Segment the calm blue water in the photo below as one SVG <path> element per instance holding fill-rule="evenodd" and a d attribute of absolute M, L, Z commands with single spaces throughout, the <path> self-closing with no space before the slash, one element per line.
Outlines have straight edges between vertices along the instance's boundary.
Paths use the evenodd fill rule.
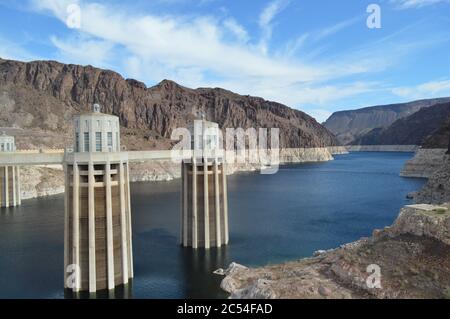
<path fill-rule="evenodd" d="M 168 298 L 225 297 L 218 287 L 221 277 L 210 274 L 214 269 L 227 266 L 232 261 L 254 266 L 296 259 L 311 255 L 315 250 L 333 248 L 345 243 L 370 235 L 373 229 L 390 225 L 396 217 L 400 207 L 408 203 L 405 197 L 407 193 L 418 190 L 425 180 L 400 178 L 399 172 L 405 161 L 413 156 L 408 153 L 353 153 L 349 155 L 336 156 L 336 161 L 285 166 L 275 175 L 261 175 L 257 173 L 245 173 L 232 176 L 228 179 L 229 193 L 230 245 L 226 248 L 218 250 L 214 249 L 206 253 L 182 248 L 178 245 L 180 210 L 179 181 L 158 183 L 137 183 L 132 185 L 133 239 L 134 248 L 135 278 L 130 294 L 136 298 Z M 46 199 L 25 201 L 21 207 L 12 209 L 2 209 L 0 215 L 0 298 L 63 298 L 63 196 L 54 196 Z"/>

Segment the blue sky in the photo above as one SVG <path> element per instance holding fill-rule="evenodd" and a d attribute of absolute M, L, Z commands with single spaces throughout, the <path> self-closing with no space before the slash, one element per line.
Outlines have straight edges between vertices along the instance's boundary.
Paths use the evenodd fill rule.
<path fill-rule="evenodd" d="M 59 0 L 0 0 L 0 57 L 27 61 L 48 59 L 112 69 L 126 77 L 135 78 L 151 86 L 165 79 L 170 79 L 188 87 L 222 87 L 238 93 L 259 96 L 302 110 L 323 122 L 333 111 L 450 95 L 450 0 L 342 0 L 255 0 L 249 1 L 227 0 L 155 0 L 151 1 Z M 370 14 L 366 10 L 369 4 L 378 4 L 381 10 L 381 29 L 369 29 L 366 22 Z M 70 9 L 80 7 L 80 24 L 72 29 Z"/>

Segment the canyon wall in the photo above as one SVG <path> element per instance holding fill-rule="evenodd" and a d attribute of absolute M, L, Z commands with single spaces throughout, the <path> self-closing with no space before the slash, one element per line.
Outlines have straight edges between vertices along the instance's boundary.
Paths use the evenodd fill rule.
<path fill-rule="evenodd" d="M 50 61 L 23 62 L 0 59 L 0 126 L 17 128 L 17 148 L 64 148 L 72 145 L 72 118 L 74 114 L 89 110 L 94 103 L 100 103 L 104 113 L 117 115 L 120 119 L 122 138 L 122 144 L 129 150 L 169 149 L 175 142 L 170 140 L 171 134 L 175 128 L 184 127 L 201 113 L 205 115 L 207 119 L 218 123 L 221 128 L 280 128 L 280 148 L 313 148 L 339 145 L 333 134 L 305 113 L 278 103 L 246 95 L 241 95 L 219 88 L 207 88 L 189 89 L 167 79 L 148 89 L 145 84 L 133 79 L 125 79 L 117 73 L 88 66 L 71 65 Z M 34 136 L 27 133 L 34 130 Z"/>
<path fill-rule="evenodd" d="M 422 100 L 405 103 L 386 105 L 368 107 L 354 110 L 336 112 L 324 123 L 325 127 L 335 134 L 342 144 L 349 144 L 356 139 L 367 133 L 373 129 L 387 127 L 399 119 L 407 117 L 422 109 L 439 103 L 450 102 L 450 98 L 441 98 L 435 99 Z M 391 144 L 399 144 L 397 143 L 388 143 Z"/>
<path fill-rule="evenodd" d="M 414 200 L 418 203 L 429 203 L 438 204 L 448 202 L 450 202 L 450 143 L 447 150 L 446 155 L 443 155 L 443 162 L 441 166 L 431 174 L 425 186 L 414 196 Z"/>
<path fill-rule="evenodd" d="M 208 120 L 219 123 L 220 128 L 278 128 L 280 132 L 280 147 L 291 150 L 284 153 L 284 162 L 298 162 L 331 160 L 332 156 L 326 147 L 334 147 L 333 152 L 342 152 L 334 135 L 305 113 L 275 102 L 267 101 L 261 98 L 241 95 L 219 88 L 209 88 L 189 89 L 169 80 L 165 80 L 154 86 L 149 88 L 143 83 L 133 79 L 125 79 L 118 73 L 93 67 L 59 63 L 54 61 L 45 61 L 23 62 L 0 59 L 0 125 L 6 133 L 15 136 L 17 149 L 50 149 L 71 147 L 73 140 L 72 121 L 73 115 L 89 110 L 93 103 L 101 103 L 102 112 L 118 116 L 120 120 L 122 145 L 125 150 L 142 150 L 169 149 L 178 141 L 171 141 L 172 130 L 179 127 L 186 127 L 189 122 L 204 114 Z M 22 172 L 23 198 L 30 198 L 58 193 L 62 191 L 63 174 L 62 169 L 40 168 L 25 168 Z M 179 167 L 169 162 L 154 162 L 131 164 L 131 181 L 152 181 L 169 180 L 180 177 Z M 241 165 L 234 167 L 230 167 L 230 171 L 258 169 L 253 165 Z"/>
<path fill-rule="evenodd" d="M 428 178 L 432 176 L 432 174 L 442 167 L 446 159 L 446 155 L 447 149 L 426 149 L 422 148 L 418 149 L 413 158 L 406 162 L 400 174 L 401 176 L 406 177 Z"/>
<path fill-rule="evenodd" d="M 358 145 L 421 145 L 430 148 L 446 148 L 448 145 L 448 137 L 449 132 L 450 118 L 450 102 L 438 104 L 423 108 L 411 115 L 400 119 L 396 121 L 389 126 L 385 127 L 376 128 L 354 140 L 351 144 Z"/>

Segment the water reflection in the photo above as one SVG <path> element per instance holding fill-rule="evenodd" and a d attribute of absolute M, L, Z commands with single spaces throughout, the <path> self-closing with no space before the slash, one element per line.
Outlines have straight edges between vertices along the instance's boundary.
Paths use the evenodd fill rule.
<path fill-rule="evenodd" d="M 398 177 L 402 164 L 414 154 L 386 153 L 356 153 L 337 157 L 335 162 L 315 163 L 281 167 L 279 173 L 274 175 L 238 174 L 229 177 L 230 245 L 219 249 L 195 250 L 179 246 L 180 218 L 180 180 L 157 183 L 135 183 L 131 184 L 132 200 L 134 272 L 135 277 L 132 284 L 127 287 L 120 287 L 111 293 L 104 291 L 92 296 L 85 294 L 74 296 L 63 291 L 64 243 L 64 199 L 62 195 L 23 201 L 21 207 L 0 209 L 0 298 L 218 298 L 227 296 L 219 287 L 222 277 L 213 274 L 214 269 L 226 267 L 232 261 L 251 266 L 255 266 L 291 260 L 311 255 L 315 250 L 333 248 L 371 234 L 374 228 L 381 228 L 392 223 L 397 216 L 400 207 L 410 202 L 405 199 L 406 194 L 420 188 L 425 181 Z"/>
<path fill-rule="evenodd" d="M 185 285 L 184 294 L 193 298 L 212 298 L 210 293 L 208 297 L 205 293 L 217 290 L 223 277 L 222 276 L 211 274 L 216 270 L 225 266 L 229 261 L 229 247 L 223 247 L 219 248 L 212 248 L 208 250 L 202 249 L 182 248 L 180 251 L 180 256 L 183 272 L 184 282 L 189 283 L 189 285 Z M 225 298 L 227 294 L 219 292 L 216 298 Z M 205 274 L 210 274 L 206 276 Z"/>
<path fill-rule="evenodd" d="M 127 285 L 121 285 L 116 287 L 115 289 L 98 291 L 96 293 L 82 292 L 74 292 L 68 289 L 65 289 L 64 294 L 65 299 L 133 299 L 133 284 L 131 280 Z"/>

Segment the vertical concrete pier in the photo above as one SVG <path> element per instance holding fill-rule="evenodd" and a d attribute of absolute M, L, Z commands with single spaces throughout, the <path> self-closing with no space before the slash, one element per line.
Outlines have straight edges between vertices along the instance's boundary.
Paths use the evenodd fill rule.
<path fill-rule="evenodd" d="M 133 270 L 130 199 L 128 165 L 128 153 L 120 151 L 120 129 L 118 117 L 100 113 L 100 106 L 94 105 L 93 112 L 76 116 L 74 120 L 74 135 L 75 139 L 73 152 L 66 152 L 65 157 L 66 188 L 65 195 L 65 288 L 74 292 L 87 291 L 92 293 L 106 289 L 111 290 L 120 285 L 127 284 L 133 276 Z M 79 276 L 74 276 L 74 270 L 78 272 Z"/>
<path fill-rule="evenodd" d="M 219 149 L 219 131 L 218 124 L 203 120 L 198 120 L 188 129 L 190 130 L 194 152 L 192 158 L 182 161 L 182 195 L 181 222 L 182 226 L 181 237 L 183 247 L 202 248 L 220 247 L 228 244 L 229 239 L 228 232 L 228 213 L 225 165 L 223 157 L 216 156 L 214 151 Z"/>
<path fill-rule="evenodd" d="M 12 207 L 17 206 L 21 204 L 20 177 L 20 166 L 2 166 L 0 169 L 0 199 L 1 207 Z M 14 152 L 16 149 L 15 144 L 15 140 L 13 136 L 9 136 L 2 132 L 0 136 L 0 152 Z"/>

